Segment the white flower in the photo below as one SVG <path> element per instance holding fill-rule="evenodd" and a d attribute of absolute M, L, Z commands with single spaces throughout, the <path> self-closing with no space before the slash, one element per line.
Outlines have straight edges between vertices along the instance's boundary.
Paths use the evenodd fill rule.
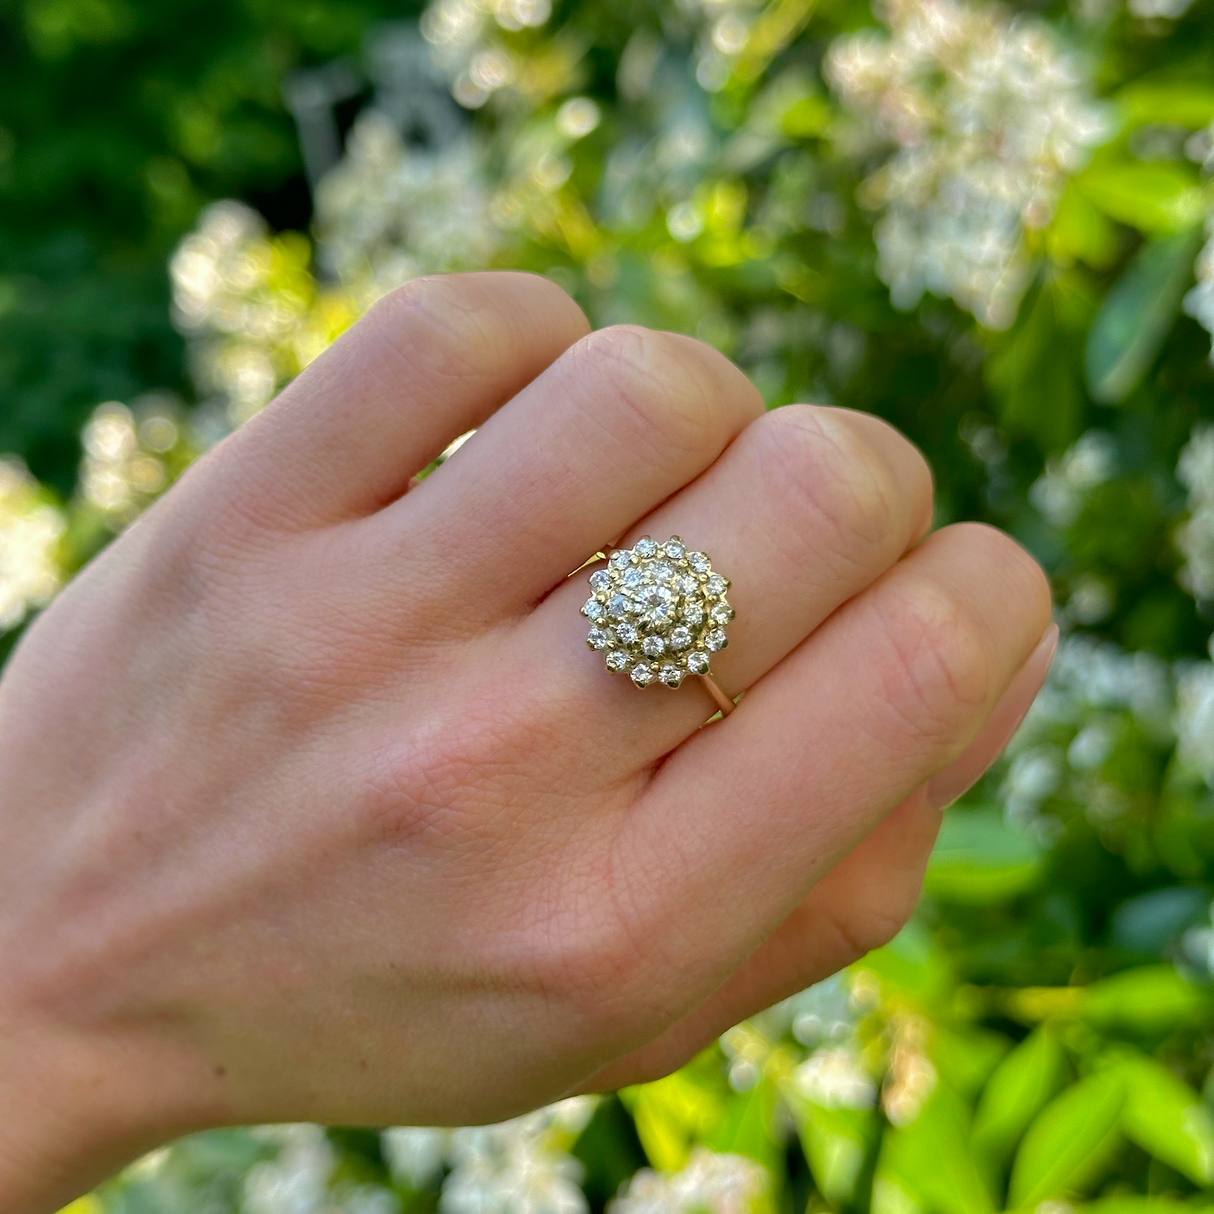
<path fill-rule="evenodd" d="M 1188 490 L 1189 519 L 1177 530 L 1176 545 L 1187 560 L 1179 576 L 1180 583 L 1199 600 L 1214 600 L 1214 426 L 1195 427 L 1178 461 L 1177 478 Z M 1210 320 L 1214 326 L 1214 281 L 1211 281 Z M 1211 276 L 1214 280 L 1214 252 L 1211 256 Z M 1214 249 L 1213 238 L 1207 249 Z"/>
<path fill-rule="evenodd" d="M 1183 305 L 1186 313 L 1194 318 L 1208 331 L 1214 334 L 1214 215 L 1206 223 L 1206 241 L 1197 258 L 1195 268 L 1197 283 L 1185 296 Z M 1214 347 L 1209 357 L 1214 363 Z"/>
<path fill-rule="evenodd" d="M 43 498 L 38 483 L 20 462 L 12 458 L 0 458 L 0 633 L 12 628 L 23 620 L 29 610 L 45 605 L 60 587 L 64 576 L 58 558 L 59 543 L 67 526 L 62 512 Z"/>
<path fill-rule="evenodd" d="M 800 1092 L 815 1103 L 827 1108 L 868 1109 L 875 1104 L 877 1092 L 876 1086 L 872 1079 L 862 1068 L 855 1050 L 849 1046 L 843 1045 L 815 1050 L 793 1073 L 793 1081 Z"/>
<path fill-rule="evenodd" d="M 1116 473 L 1117 461 L 1116 445 L 1111 435 L 1094 429 L 1083 435 L 1061 458 L 1048 460 L 1045 471 L 1030 489 L 1030 500 L 1054 527 L 1065 527 L 1076 520 L 1088 491 L 1110 479 Z"/>
<path fill-rule="evenodd" d="M 1012 18 L 997 7 L 964 5 L 956 0 L 888 0 L 881 12 L 892 36 L 866 31 L 838 39 L 828 54 L 826 72 L 841 98 L 862 118 L 869 142 L 894 143 L 896 150 L 864 187 L 862 201 L 884 213 L 875 226 L 880 272 L 897 307 L 912 308 L 926 290 L 954 299 L 990 328 L 1010 325 L 1032 270 L 1022 237 L 1025 228 L 1043 228 L 1052 217 L 1067 175 L 1079 168 L 1106 128 L 1103 114 L 1090 99 L 1090 86 L 1076 58 L 1062 49 L 1044 24 L 1026 17 Z"/>
<path fill-rule="evenodd" d="M 646 1169 L 641 1170 L 628 1183 L 623 1193 L 609 1207 L 611 1214 L 751 1214 L 767 1188 L 767 1177 L 763 1168 L 752 1160 L 738 1155 L 717 1153 L 698 1145 L 692 1152 L 687 1164 L 680 1172 L 668 1176 Z"/>

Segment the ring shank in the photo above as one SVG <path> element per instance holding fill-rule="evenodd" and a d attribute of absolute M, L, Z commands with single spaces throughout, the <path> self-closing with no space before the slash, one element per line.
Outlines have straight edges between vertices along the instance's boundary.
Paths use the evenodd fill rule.
<path fill-rule="evenodd" d="M 699 677 L 721 712 L 722 717 L 729 715 L 736 707 L 734 701 L 723 691 L 710 674 L 704 674 Z"/>

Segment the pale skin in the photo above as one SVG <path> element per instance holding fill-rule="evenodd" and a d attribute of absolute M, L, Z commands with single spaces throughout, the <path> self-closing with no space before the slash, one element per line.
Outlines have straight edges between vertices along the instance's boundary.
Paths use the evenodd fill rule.
<path fill-rule="evenodd" d="M 562 1096 L 654 1078 L 679 1065 L 734 1022 L 827 975 L 889 938 L 912 911 L 941 811 L 992 762 L 1044 679 L 1055 641 L 1047 582 L 1032 558 L 998 531 L 966 524 L 931 533 L 931 475 L 916 448 L 879 420 L 841 410 L 795 405 L 767 414 L 748 380 L 721 355 L 688 338 L 625 326 L 592 333 L 576 304 L 546 280 L 513 273 L 418 280 L 382 302 L 255 419 L 222 443 L 64 591 L 24 637 L 0 684 L 0 1214 L 50 1212 L 144 1150 L 192 1130 L 238 1123 L 454 1124 L 501 1119 Z M 739 708 L 721 721 L 703 685 L 638 690 L 585 648 L 585 575 L 565 577 L 609 540 L 679 534 L 732 579 L 736 617 L 713 672 Z M 476 426 L 479 432 L 420 486 L 408 484 L 453 438 Z"/>

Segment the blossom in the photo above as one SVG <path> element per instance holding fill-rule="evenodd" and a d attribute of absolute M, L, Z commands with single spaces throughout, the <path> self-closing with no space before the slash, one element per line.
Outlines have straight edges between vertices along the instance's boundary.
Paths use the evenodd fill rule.
<path fill-rule="evenodd" d="M 59 548 L 66 526 L 63 512 L 45 498 L 41 488 L 22 463 L 13 458 L 0 458 L 0 633 L 17 626 L 31 609 L 45 605 L 61 585 L 64 575 L 59 559 Z"/>
<path fill-rule="evenodd" d="M 875 226 L 880 272 L 897 307 L 912 308 L 926 291 L 951 297 L 991 328 L 1010 325 L 1032 271 L 1024 231 L 1042 228 L 1051 220 L 1067 176 L 1083 166 L 1089 148 L 1103 137 L 1106 124 L 1078 59 L 1063 49 L 1042 22 L 952 0 L 888 0 L 881 11 L 891 36 L 868 30 L 836 40 L 829 53 L 825 72 L 839 95 L 860 119 L 867 142 L 894 145 L 895 150 L 863 187 L 861 201 L 882 213 Z"/>
<path fill-rule="evenodd" d="M 1194 318 L 1210 333 L 1214 335 L 1214 215 L 1206 221 L 1206 241 L 1198 256 L 1195 264 L 1196 284 L 1186 295 L 1183 302 L 1185 312 Z M 1214 363 L 1214 346 L 1209 359 Z"/>
<path fill-rule="evenodd" d="M 698 1145 L 694 1148 L 685 1167 L 673 1175 L 666 1175 L 644 1168 L 628 1182 L 623 1194 L 610 1206 L 611 1214 L 746 1214 L 755 1209 L 767 1186 L 767 1177 L 762 1167 L 750 1159 L 738 1155 L 719 1153 Z"/>

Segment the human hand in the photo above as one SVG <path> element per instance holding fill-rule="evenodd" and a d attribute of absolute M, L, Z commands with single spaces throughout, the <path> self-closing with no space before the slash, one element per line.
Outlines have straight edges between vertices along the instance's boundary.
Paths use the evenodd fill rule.
<path fill-rule="evenodd" d="M 69 587 L 25 636 L 0 683 L 0 1071 L 0 1211 L 21 1214 L 52 1208 L 157 1141 L 211 1125 L 292 1120 L 419 1125 L 498 1119 L 580 1089 L 629 1083 L 671 1070 L 735 1021 L 828 974 L 891 936 L 911 911 L 942 804 L 959 794 L 993 759 L 1043 680 L 1055 637 L 1044 575 L 1011 540 L 983 526 L 951 526 L 929 537 L 931 477 L 917 450 L 879 420 L 839 410 L 796 405 L 765 414 L 756 391 L 726 359 L 691 339 L 626 327 L 590 334 L 576 304 L 542 278 L 498 273 L 416 281 L 381 303 L 255 419 L 213 450 Z M 639 691 L 584 647 L 586 578 L 564 575 L 617 535 L 682 536 L 732 579 L 736 618 L 713 672 L 740 708 L 704 729 L 714 705 L 701 684 Z M 478 434 L 410 493 L 409 477 L 470 427 Z"/>

